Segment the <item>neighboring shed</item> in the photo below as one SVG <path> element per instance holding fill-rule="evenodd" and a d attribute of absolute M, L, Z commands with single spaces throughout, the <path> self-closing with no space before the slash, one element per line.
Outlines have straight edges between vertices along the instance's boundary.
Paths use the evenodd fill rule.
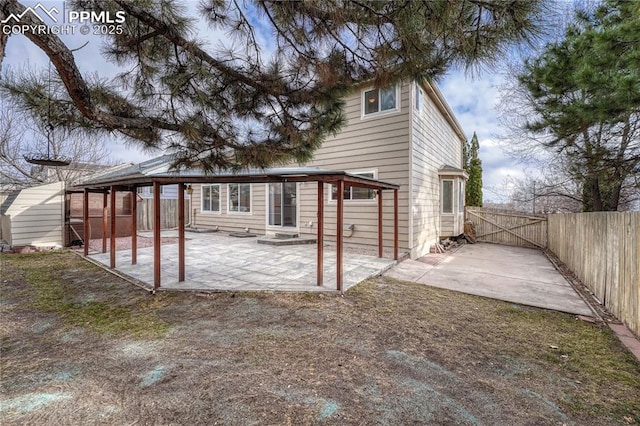
<path fill-rule="evenodd" d="M 63 246 L 63 235 L 65 189 L 63 181 L 49 184 L 31 187 L 15 192 L 7 198 L 0 208 L 0 238 L 13 247 L 32 245 L 38 247 Z"/>

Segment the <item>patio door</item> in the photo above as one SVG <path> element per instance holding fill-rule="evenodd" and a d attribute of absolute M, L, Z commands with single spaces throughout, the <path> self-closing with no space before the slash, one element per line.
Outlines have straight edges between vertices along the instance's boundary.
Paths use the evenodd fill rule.
<path fill-rule="evenodd" d="M 298 189 L 296 183 L 286 182 L 282 183 L 268 183 L 268 194 L 267 225 L 272 228 L 288 228 L 292 230 L 297 229 L 297 211 Z"/>

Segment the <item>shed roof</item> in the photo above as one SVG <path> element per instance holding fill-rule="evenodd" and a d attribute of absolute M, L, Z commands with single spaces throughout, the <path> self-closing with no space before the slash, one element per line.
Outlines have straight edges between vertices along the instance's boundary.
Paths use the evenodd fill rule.
<path fill-rule="evenodd" d="M 172 167 L 174 159 L 172 155 L 168 154 L 144 162 L 127 166 L 85 180 L 75 188 L 78 189 L 99 189 L 114 186 L 124 187 L 147 186 L 157 182 L 161 184 L 190 183 L 255 183 L 321 181 L 331 183 L 342 179 L 347 185 L 377 189 L 398 189 L 399 185 L 341 171 L 322 169 L 314 167 L 291 167 L 259 169 L 255 168 L 236 171 L 228 170 L 218 170 L 210 173 L 198 168 L 177 170 Z"/>

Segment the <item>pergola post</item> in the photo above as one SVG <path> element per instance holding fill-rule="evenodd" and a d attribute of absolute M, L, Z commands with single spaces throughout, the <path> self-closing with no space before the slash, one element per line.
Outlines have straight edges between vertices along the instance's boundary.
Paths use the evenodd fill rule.
<path fill-rule="evenodd" d="M 341 179 L 337 181 L 337 209 L 336 232 L 337 257 L 336 264 L 336 271 L 337 275 L 336 279 L 337 283 L 337 290 L 341 292 L 343 291 L 343 224 L 344 220 L 343 215 L 343 208 L 344 204 L 343 200 L 344 186 L 344 180 Z"/>
<path fill-rule="evenodd" d="M 116 267 L 116 199 L 117 191 L 115 186 L 111 186 L 110 191 L 110 253 L 110 268 L 113 269 Z"/>
<path fill-rule="evenodd" d="M 102 241 L 102 252 L 106 254 L 107 248 L 106 236 L 108 231 L 108 195 L 105 189 L 103 193 L 103 218 Z"/>
<path fill-rule="evenodd" d="M 318 222 L 317 237 L 317 286 L 323 286 L 323 271 L 324 267 L 323 262 L 323 245 L 324 223 L 324 186 L 322 181 L 318 181 L 317 208 L 317 218 Z"/>
<path fill-rule="evenodd" d="M 179 182 L 178 187 L 178 263 L 179 261 L 178 281 L 181 282 L 185 281 L 185 194 L 185 185 Z"/>
<path fill-rule="evenodd" d="M 159 182 L 155 181 L 153 183 L 153 235 L 154 257 L 154 290 L 160 287 L 161 283 L 161 244 L 160 237 L 161 239 L 160 226 L 160 186 Z"/>
<path fill-rule="evenodd" d="M 133 265 L 137 264 L 137 187 L 134 186 L 131 191 L 132 204 L 131 209 L 131 264 Z"/>
<path fill-rule="evenodd" d="M 398 217 L 399 219 L 398 206 L 398 189 L 394 189 L 394 260 L 398 260 L 398 253 L 399 243 L 398 238 L 399 232 Z"/>
<path fill-rule="evenodd" d="M 378 204 L 378 254 L 381 259 L 383 256 L 383 199 L 382 195 L 383 193 L 382 189 L 377 190 Z"/>
<path fill-rule="evenodd" d="M 84 245 L 83 250 L 84 248 L 84 256 L 88 256 L 89 248 L 90 234 L 89 236 L 90 231 L 89 220 L 89 197 L 90 191 L 85 187 L 83 195 L 83 232 L 84 242 L 83 240 Z"/>

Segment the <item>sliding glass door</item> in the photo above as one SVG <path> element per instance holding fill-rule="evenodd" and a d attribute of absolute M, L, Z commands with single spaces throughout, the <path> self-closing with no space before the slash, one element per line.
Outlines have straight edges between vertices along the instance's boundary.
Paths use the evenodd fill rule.
<path fill-rule="evenodd" d="M 275 227 L 279 226 L 282 227 L 297 228 L 297 184 L 286 182 L 284 183 L 272 183 L 268 184 L 268 225 Z"/>

